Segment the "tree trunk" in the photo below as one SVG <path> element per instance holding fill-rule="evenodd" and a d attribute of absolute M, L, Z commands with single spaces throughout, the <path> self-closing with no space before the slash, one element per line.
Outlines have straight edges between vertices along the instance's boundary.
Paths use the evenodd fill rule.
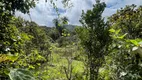
<path fill-rule="evenodd" d="M 90 80 L 97 80 L 98 78 L 98 73 L 99 67 L 98 69 L 97 62 L 95 66 L 94 62 L 96 61 L 92 60 L 90 62 Z M 98 62 L 98 64 L 99 64 L 99 63 Z"/>
<path fill-rule="evenodd" d="M 93 61 L 91 59 L 90 64 L 90 80 L 95 80 L 95 75 L 94 72 L 95 74 L 95 69 Z"/>

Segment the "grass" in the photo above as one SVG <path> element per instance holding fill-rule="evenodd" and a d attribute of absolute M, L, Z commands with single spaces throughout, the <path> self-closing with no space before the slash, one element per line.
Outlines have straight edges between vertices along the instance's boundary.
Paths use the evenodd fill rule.
<path fill-rule="evenodd" d="M 80 77 L 78 76 L 81 75 L 84 73 L 84 69 L 85 67 L 83 62 L 79 60 L 75 60 L 74 57 L 75 57 L 79 54 L 80 54 L 78 49 L 77 46 L 71 45 L 70 45 L 63 47 L 57 47 L 57 44 L 52 44 L 52 47 L 51 52 L 52 52 L 49 58 L 50 58 L 49 62 L 44 66 L 42 70 L 45 70 L 43 71 L 42 72 L 42 76 L 45 80 L 49 79 L 50 80 L 67 80 L 67 77 L 65 71 L 65 67 L 67 70 L 68 71 L 70 71 L 67 69 L 69 64 L 70 68 L 72 65 L 72 78 Z M 68 72 L 68 76 L 70 73 Z M 70 63 L 71 61 L 71 65 Z"/>

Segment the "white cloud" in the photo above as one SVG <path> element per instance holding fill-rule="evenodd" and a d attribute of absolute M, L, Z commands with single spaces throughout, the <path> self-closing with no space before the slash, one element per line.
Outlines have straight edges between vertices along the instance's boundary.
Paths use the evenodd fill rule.
<path fill-rule="evenodd" d="M 30 9 L 30 16 L 29 15 L 25 14 L 23 14 L 20 12 L 16 12 L 16 16 L 22 16 L 24 19 L 29 20 L 30 20 L 30 18 L 31 16 L 32 21 L 35 21 L 37 24 L 42 25 L 52 26 L 52 20 L 56 17 L 56 13 L 53 11 L 53 7 L 52 6 L 48 1 L 46 4 L 44 0 L 40 0 L 40 1 L 36 6 L 34 9 Z"/>
<path fill-rule="evenodd" d="M 87 11 L 89 9 L 91 9 L 93 4 L 95 4 L 95 0 L 71 0 L 72 4 L 73 2 L 73 7 L 68 9 L 65 9 L 61 3 L 62 0 L 58 0 L 56 1 L 55 2 L 55 3 L 59 9 L 59 12 L 61 12 L 61 16 L 67 16 L 69 18 L 70 22 L 70 24 L 76 24 L 76 25 L 80 24 L 79 21 L 82 11 L 82 10 Z M 55 18 L 57 18 L 57 14 L 54 9 L 53 11 L 53 7 L 50 3 L 50 2 L 45 3 L 45 0 L 39 0 L 39 2 L 34 9 L 30 9 L 30 13 L 32 20 L 36 22 L 36 23 L 40 25 L 53 26 L 52 20 Z M 105 10 L 103 14 L 103 17 L 107 17 L 111 15 L 116 12 L 116 10 L 120 8 L 125 6 L 126 5 L 136 4 L 137 5 L 141 5 L 142 1 L 142 0 L 100 0 L 106 3 L 107 4 L 107 8 Z M 16 16 L 21 16 L 25 19 L 28 20 L 30 20 L 29 16 L 27 14 L 23 14 L 19 12 L 16 12 Z"/>
<path fill-rule="evenodd" d="M 102 13 L 103 17 L 107 17 L 106 18 L 110 16 L 115 13 L 117 9 L 109 8 L 105 8 L 103 15 Z"/>
<path fill-rule="evenodd" d="M 118 9 L 125 7 L 127 5 L 136 4 L 137 6 L 141 5 L 142 1 L 142 0 L 103 0 L 101 1 L 105 2 L 107 6 L 103 14 L 103 17 L 108 17 L 115 13 L 117 10 Z"/>
<path fill-rule="evenodd" d="M 63 15 L 68 17 L 70 21 L 70 24 L 75 24 L 76 25 L 80 24 L 79 21 L 80 18 L 82 13 L 82 10 L 86 10 L 85 11 L 92 8 L 92 6 L 94 2 L 93 1 L 95 0 L 86 1 L 88 0 L 81 0 L 83 1 L 78 0 L 74 0 L 72 1 L 74 6 L 70 9 L 67 9 L 66 13 L 62 14 Z"/>

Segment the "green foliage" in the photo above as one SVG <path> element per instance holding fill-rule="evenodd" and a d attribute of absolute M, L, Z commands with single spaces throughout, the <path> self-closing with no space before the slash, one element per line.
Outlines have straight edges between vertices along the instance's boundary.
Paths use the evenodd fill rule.
<path fill-rule="evenodd" d="M 47 66 L 43 67 L 47 69 L 47 72 L 44 68 L 44 71 L 40 71 L 43 72 L 42 76 L 43 76 L 45 80 L 48 79 L 53 80 L 57 79 L 62 80 L 70 79 L 77 80 L 75 79 L 80 80 L 87 80 L 83 77 L 85 77 L 84 73 L 85 73 L 84 69 L 84 65 L 81 59 L 84 57 L 79 54 L 81 54 L 81 50 L 79 49 L 80 47 L 75 44 L 69 44 L 65 46 L 59 47 L 57 46 L 59 45 L 52 44 L 51 51 L 52 51 L 51 55 L 50 59 L 51 58 Z M 80 59 L 79 57 L 80 55 Z M 68 78 L 67 76 L 68 74 Z"/>
<path fill-rule="evenodd" d="M 62 32 L 63 34 L 65 29 L 64 25 L 68 24 L 68 20 L 69 21 L 67 17 L 60 17 L 62 18 L 57 19 L 59 18 L 53 20 L 53 22 L 59 34 L 59 36 L 62 36 Z"/>
<path fill-rule="evenodd" d="M 112 29 L 109 30 L 113 39 L 112 44 L 110 47 L 110 51 L 109 55 L 105 57 L 106 61 L 106 63 L 104 66 L 104 71 L 108 71 L 110 72 L 106 73 L 107 75 L 100 74 L 104 77 L 108 77 L 108 75 L 111 80 L 119 80 L 117 79 L 124 80 L 140 80 L 142 79 L 141 74 L 142 76 L 141 57 L 141 51 L 140 42 L 142 41 L 141 38 L 141 26 L 139 25 L 141 20 L 139 15 L 141 14 L 141 7 L 140 7 L 136 9 L 136 6 L 134 5 L 130 5 L 132 6 L 125 6 L 127 7 L 120 9 L 122 10 L 118 10 L 116 14 L 115 14 L 109 18 L 109 22 Z M 138 25 L 140 26 L 137 26 Z M 103 74 L 103 71 L 102 72 Z"/>
<path fill-rule="evenodd" d="M 85 50 L 86 50 L 87 60 L 88 58 L 88 63 L 90 71 L 89 76 L 90 76 L 89 79 L 92 80 L 98 79 L 98 76 L 99 72 L 98 74 L 99 69 L 102 65 L 103 62 L 104 64 L 104 56 L 107 55 L 108 46 L 111 40 L 109 34 L 109 27 L 106 25 L 108 24 L 103 21 L 105 20 L 101 18 L 103 17 L 101 16 L 104 10 L 106 5 L 105 3 L 100 3 L 99 1 L 95 1 L 98 3 L 94 5 L 92 10 L 88 10 L 87 13 L 82 12 L 82 17 L 80 21 L 82 23 L 83 27 L 84 28 L 77 29 L 78 34 L 80 39 L 81 39 L 81 43 Z"/>
<path fill-rule="evenodd" d="M 31 0 L 1 0 L 0 3 L 0 64 L 0 80 L 9 80 L 9 78 L 12 80 L 48 80 L 46 79 L 53 80 L 57 80 L 55 79 L 62 80 L 95 80 L 93 79 L 100 80 L 141 80 L 142 78 L 142 34 L 142 15 L 141 17 L 142 11 L 142 6 L 138 7 L 134 5 L 128 6 L 119 10 L 113 15 L 108 19 L 109 21 L 105 23 L 103 17 L 102 19 L 102 14 L 106 6 L 106 3 L 100 3 L 100 0 L 96 0 L 96 4 L 94 5 L 92 10 L 88 10 L 86 13 L 83 11 L 80 22 L 81 22 L 83 27 L 79 27 L 74 30 L 73 28 L 71 32 L 66 26 L 68 26 L 71 28 L 68 24 L 68 17 L 60 17 L 58 11 L 57 7 L 53 0 L 50 0 L 51 3 L 56 10 L 59 18 L 53 20 L 55 26 L 54 28 L 50 28 L 43 26 L 38 25 L 34 22 L 26 21 L 21 18 L 15 18 L 14 15 L 15 11 L 19 11 L 23 13 L 29 13 L 30 8 L 35 7 L 35 1 Z M 66 5 L 63 6 L 69 6 L 70 0 L 62 0 L 62 3 Z"/>
<path fill-rule="evenodd" d="M 8 11 L 10 15 L 12 10 L 13 14 L 16 10 L 23 12 L 21 13 L 25 13 L 29 12 L 29 9 L 34 7 L 35 6 L 35 2 L 32 0 L 1 0 L 0 3 L 1 7 L 0 5 L 0 10 L 1 12 L 5 12 L 6 11 L 7 12 Z"/>
<path fill-rule="evenodd" d="M 47 36 L 44 28 L 41 28 L 34 23 L 30 22 L 23 21 L 22 19 L 18 19 L 12 16 L 7 16 L 9 20 L 10 21 L 6 21 L 8 22 L 1 21 L 2 23 L 0 32 L 0 36 L 2 40 L 0 42 L 1 46 L 0 47 L 0 55 L 1 53 L 0 60 L 0 74 L 2 77 L 0 77 L 0 79 L 7 79 L 8 76 L 7 76 L 9 72 L 9 68 L 13 68 L 11 67 L 18 68 L 26 68 L 32 70 L 34 70 L 38 68 L 45 62 L 46 62 L 50 53 L 49 47 L 50 47 L 48 36 Z M 6 76 L 6 78 L 2 78 L 4 77 L 2 76 Z M 33 27 L 33 28 L 31 27 L 32 25 Z"/>
<path fill-rule="evenodd" d="M 140 56 L 137 52 L 133 52 L 132 49 L 135 45 L 135 43 L 137 43 L 140 41 L 136 39 L 134 40 L 125 39 L 125 37 L 121 39 L 119 38 L 115 38 L 112 45 L 112 51 L 109 56 L 113 57 L 112 58 L 111 60 L 112 60 L 109 65 L 110 68 L 108 68 L 112 71 L 113 75 L 110 77 L 114 79 L 114 80 L 119 79 L 128 80 L 126 79 L 133 80 L 138 80 L 142 78 L 140 76 L 142 72 L 141 71 L 142 67 L 140 66 L 141 64 L 140 59 L 139 55 Z M 115 35 L 114 32 L 113 34 Z M 134 75 L 136 76 L 133 76 Z"/>
<path fill-rule="evenodd" d="M 32 74 L 28 71 L 23 69 L 11 69 L 9 75 L 10 79 L 13 80 L 35 80 L 35 79 Z"/>
<path fill-rule="evenodd" d="M 49 32 L 48 34 L 51 38 L 54 43 L 60 36 L 58 31 L 54 28 L 52 28 Z"/>
<path fill-rule="evenodd" d="M 132 4 L 134 5 L 126 6 L 125 8 L 121 8 L 121 9 L 117 11 L 117 13 L 112 15 L 109 19 L 109 23 L 112 24 L 111 26 L 117 30 L 117 29 L 121 29 L 122 34 L 128 33 L 127 38 L 132 38 L 130 39 L 136 38 L 140 38 L 142 37 L 141 34 L 142 36 L 141 30 L 142 32 L 142 28 L 141 23 L 142 25 L 141 20 L 142 15 L 141 17 L 140 14 L 141 16 L 142 7 L 142 6 L 141 6 L 137 8 L 136 5 Z"/>

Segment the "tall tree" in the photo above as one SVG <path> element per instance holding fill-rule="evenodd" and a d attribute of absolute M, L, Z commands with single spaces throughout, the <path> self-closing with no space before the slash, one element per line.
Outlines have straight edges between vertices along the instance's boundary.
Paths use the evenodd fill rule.
<path fill-rule="evenodd" d="M 106 22 L 105 24 L 103 17 L 102 19 L 102 14 L 106 6 L 106 4 L 104 3 L 100 3 L 100 1 L 98 0 L 96 0 L 96 4 L 92 6 L 94 7 L 93 8 L 92 10 L 88 10 L 87 13 L 82 12 L 82 17 L 80 21 L 82 23 L 83 27 L 84 28 L 79 29 L 78 32 L 79 37 L 81 40 L 81 42 L 84 47 L 85 48 L 88 60 L 89 70 L 90 78 L 88 79 L 93 80 L 97 80 L 98 78 L 99 69 L 102 65 L 102 64 L 104 61 L 104 57 L 107 53 L 108 46 L 111 40 L 109 36 L 109 30 L 108 32 L 109 27 L 108 27 Z"/>
<path fill-rule="evenodd" d="M 109 18 L 109 22 L 111 26 L 110 32 L 112 32 L 112 34 L 111 34 L 113 38 L 112 44 L 112 48 L 113 48 L 111 53 L 109 54 L 110 56 L 108 57 L 111 62 L 109 62 L 109 69 L 106 70 L 110 70 L 113 75 L 111 80 L 140 80 L 142 79 L 141 74 L 142 76 L 142 68 L 140 64 L 142 64 L 140 54 L 138 54 L 142 52 L 137 51 L 138 50 L 134 48 L 134 46 L 140 47 L 138 49 L 142 50 L 141 49 L 142 33 L 142 6 L 138 7 L 135 6 L 137 5 L 132 4 L 134 5 L 128 5 L 124 8 L 122 8 L 119 10 Z M 137 52 L 133 52 L 133 50 L 137 50 L 135 51 Z"/>
<path fill-rule="evenodd" d="M 69 21 L 67 17 L 62 17 L 58 19 L 53 19 L 53 22 L 55 26 L 58 31 L 60 36 L 62 35 L 64 29 L 64 25 L 68 24 L 68 20 Z"/>
<path fill-rule="evenodd" d="M 69 19 L 68 18 L 64 16 L 64 17 L 61 18 L 62 24 L 68 24 Z"/>
<path fill-rule="evenodd" d="M 128 33 L 127 36 L 127 38 L 132 39 L 138 38 L 142 38 L 142 18 L 141 20 L 142 16 L 142 6 L 141 6 L 138 8 L 136 8 L 136 5 L 132 4 L 133 5 L 128 5 L 124 8 L 121 8 L 121 9 L 117 11 L 117 13 L 112 15 L 109 19 L 109 22 L 114 29 L 121 29 L 121 31 L 123 34 Z"/>

